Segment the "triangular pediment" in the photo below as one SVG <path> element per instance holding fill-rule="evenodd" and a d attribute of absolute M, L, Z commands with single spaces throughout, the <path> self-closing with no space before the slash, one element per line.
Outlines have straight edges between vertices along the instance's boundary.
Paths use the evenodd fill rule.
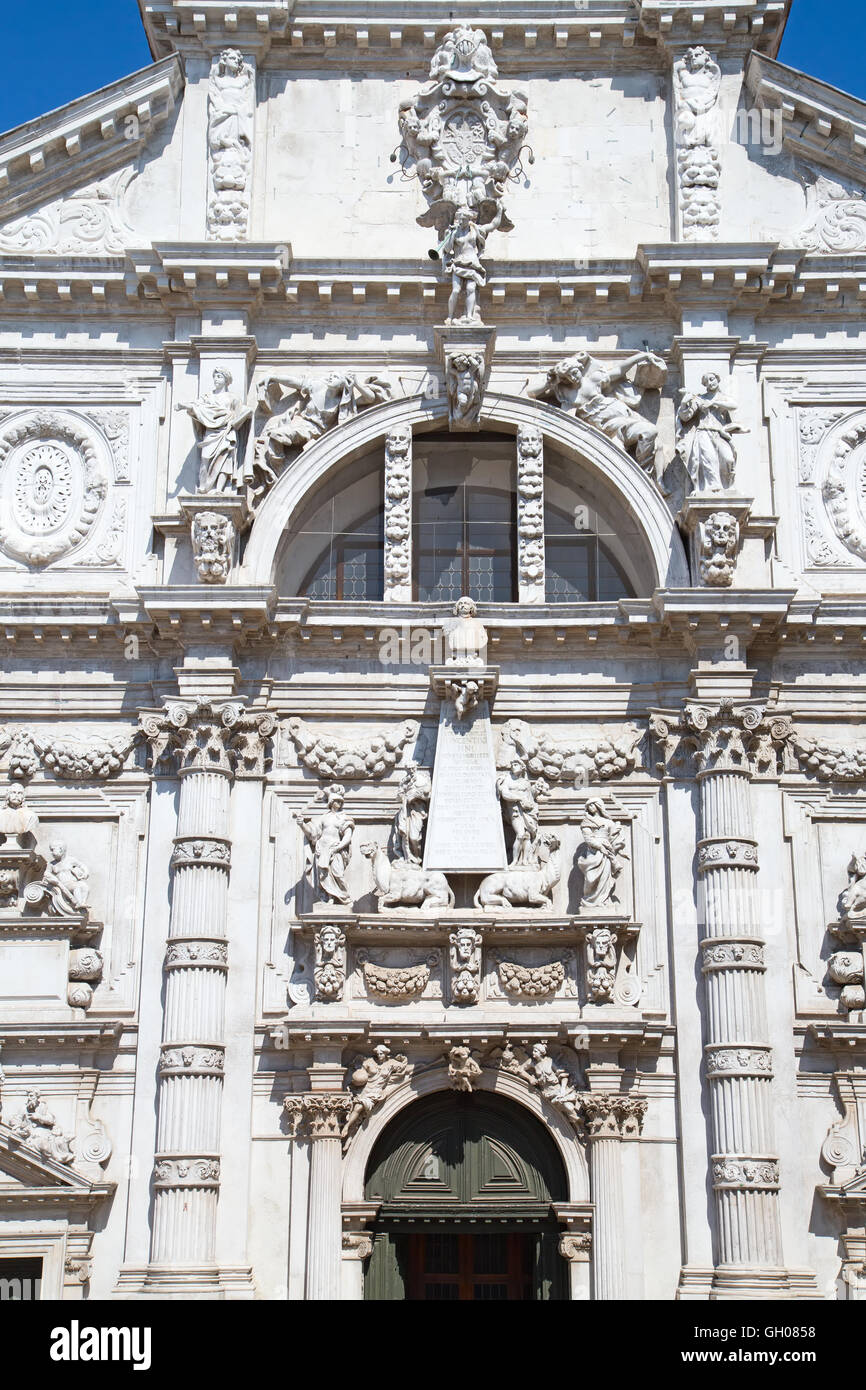
<path fill-rule="evenodd" d="M 14 1196 L 28 1189 L 57 1189 L 59 1195 L 65 1194 L 83 1196 L 93 1192 L 95 1186 L 70 1167 L 47 1158 L 28 1145 L 6 1125 L 0 1123 L 0 1201 L 5 1196 Z"/>
<path fill-rule="evenodd" d="M 866 1199 L 866 1170 L 841 1186 L 838 1190 L 840 1196 L 851 1198 L 861 1198 Z"/>
<path fill-rule="evenodd" d="M 72 214 L 89 197 L 92 207 L 108 206 L 125 171 L 136 172 L 156 131 L 173 115 L 183 90 L 184 78 L 180 60 L 172 56 L 0 136 L 0 185 L 4 222 L 1 230 L 7 243 L 14 238 L 9 226 L 17 227 L 28 213 L 48 218 L 57 214 L 60 207 L 72 203 Z M 33 227 L 17 248 L 0 245 L 0 250 L 17 249 L 25 253 L 55 250 L 53 246 L 39 245 L 39 228 Z"/>
<path fill-rule="evenodd" d="M 807 169 L 839 177 L 858 188 L 866 187 L 866 102 L 839 89 L 757 52 L 752 52 L 746 71 L 745 88 L 757 111 L 771 115 L 780 122 L 784 149 Z"/>

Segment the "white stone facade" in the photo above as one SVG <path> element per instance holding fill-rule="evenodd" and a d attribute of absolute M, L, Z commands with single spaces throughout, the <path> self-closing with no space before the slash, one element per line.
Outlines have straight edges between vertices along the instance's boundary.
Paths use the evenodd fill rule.
<path fill-rule="evenodd" d="M 421 1299 L 430 1282 L 416 1223 L 433 1209 L 455 1234 L 470 1229 L 431 1124 L 466 1124 L 493 1233 L 554 1243 L 541 1281 L 492 1283 L 490 1297 L 858 1299 L 866 1295 L 866 741 L 866 320 L 866 105 L 777 63 L 784 8 L 773 0 L 685 0 L 415 4 L 265 0 L 151 0 L 142 7 L 153 66 L 0 138 L 0 1107 L 0 1274 L 40 1260 L 43 1298 Z M 419 1162 L 396 1178 L 399 1134 Z"/>

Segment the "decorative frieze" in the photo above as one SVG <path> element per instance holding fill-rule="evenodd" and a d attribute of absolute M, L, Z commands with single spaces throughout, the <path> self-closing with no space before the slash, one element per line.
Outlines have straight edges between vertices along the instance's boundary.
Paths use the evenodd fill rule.
<path fill-rule="evenodd" d="M 740 1076 L 771 1076 L 773 1072 L 772 1051 L 768 1048 L 733 1048 L 708 1046 L 705 1050 L 705 1062 L 706 1072 L 709 1077 Z"/>
<path fill-rule="evenodd" d="M 762 942 L 743 940 L 721 942 L 713 940 L 701 942 L 702 957 L 702 971 L 706 973 L 715 969 L 724 969 L 765 970 L 764 947 Z"/>
<path fill-rule="evenodd" d="M 733 1189 L 742 1191 L 757 1190 L 778 1191 L 780 1184 L 779 1163 L 772 1159 L 720 1159 L 713 1159 L 712 1166 L 713 1186 L 716 1191 Z"/>
<path fill-rule="evenodd" d="M 214 1191 L 218 1190 L 220 1179 L 220 1159 L 215 1156 L 186 1156 L 172 1159 L 161 1158 L 154 1166 L 153 1177 L 155 1189 L 170 1190 L 196 1188 Z"/>
<path fill-rule="evenodd" d="M 198 1046 L 162 1046 L 160 1054 L 159 1070 L 161 1075 L 201 1075 L 222 1076 L 225 1068 L 225 1048 Z"/>
<path fill-rule="evenodd" d="M 168 971 L 174 969 L 197 967 L 210 970 L 226 970 L 228 965 L 228 947 L 226 942 L 218 939 L 187 939 L 169 942 L 164 959 L 164 968 Z"/>
<path fill-rule="evenodd" d="M 212 839 L 185 837 L 176 841 L 170 863 L 172 868 L 187 867 L 194 865 L 206 865 L 220 868 L 228 872 L 231 866 L 231 847 L 227 841 Z"/>
<path fill-rule="evenodd" d="M 325 781 L 345 781 L 382 778 L 392 771 L 400 761 L 406 747 L 416 741 L 420 728 L 416 721 L 408 720 L 374 735 L 365 740 L 349 741 L 322 730 L 314 730 L 301 719 L 296 717 L 289 720 L 285 727 L 295 746 L 299 762 Z"/>

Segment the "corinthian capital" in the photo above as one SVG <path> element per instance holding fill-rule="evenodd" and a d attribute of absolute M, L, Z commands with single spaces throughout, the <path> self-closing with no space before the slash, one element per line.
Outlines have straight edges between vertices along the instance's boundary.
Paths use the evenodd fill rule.
<path fill-rule="evenodd" d="M 617 1094 L 590 1092 L 581 1097 L 582 1112 L 589 1139 L 604 1138 L 637 1138 L 641 1133 L 647 1106 L 647 1099 Z"/>
<path fill-rule="evenodd" d="M 141 717 L 141 729 L 150 749 L 151 764 L 155 768 L 164 761 L 172 759 L 179 771 L 213 771 L 244 777 L 262 776 L 264 770 L 268 742 L 276 727 L 276 719 L 263 711 L 248 711 L 237 701 L 216 702 L 179 700 L 168 702 L 163 710 L 144 712 Z"/>
<path fill-rule="evenodd" d="M 650 727 L 659 755 L 656 768 L 662 773 L 680 767 L 685 771 L 691 758 L 698 774 L 715 771 L 741 772 L 750 776 L 773 776 L 778 772 L 780 754 L 791 734 L 791 721 L 782 715 L 766 715 L 762 705 L 736 705 L 731 699 L 723 699 L 716 705 L 688 701 L 680 712 L 656 712 L 651 716 Z"/>

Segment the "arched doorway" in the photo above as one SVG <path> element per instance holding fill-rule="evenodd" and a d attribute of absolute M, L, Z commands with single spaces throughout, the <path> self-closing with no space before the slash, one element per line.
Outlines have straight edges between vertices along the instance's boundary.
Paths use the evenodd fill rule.
<path fill-rule="evenodd" d="M 380 1203 L 365 1287 L 365 1299 L 432 1301 L 529 1301 L 567 1298 L 565 1264 L 558 1252 L 558 1226 L 551 1204 L 567 1200 L 566 1172 L 554 1143 L 541 1124 L 520 1106 L 495 1094 L 439 1092 L 414 1103 L 395 1118 L 376 1142 L 367 1169 L 366 1200 Z"/>

